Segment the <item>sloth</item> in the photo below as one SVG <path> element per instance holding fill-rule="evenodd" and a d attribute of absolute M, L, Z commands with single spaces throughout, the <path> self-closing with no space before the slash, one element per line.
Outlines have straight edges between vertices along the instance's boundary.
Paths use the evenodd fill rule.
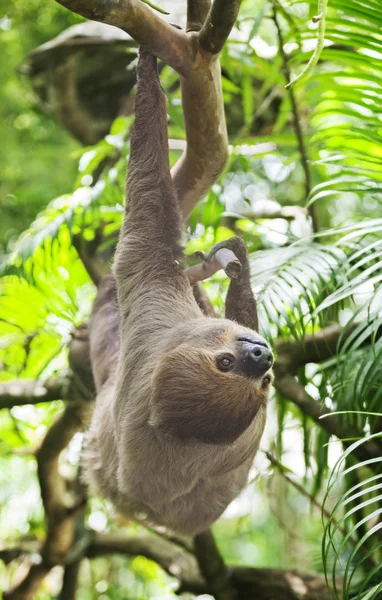
<path fill-rule="evenodd" d="M 244 486 L 265 425 L 267 401 L 272 375 L 273 356 L 267 343 L 258 333 L 256 302 L 250 286 L 248 257 L 245 246 L 238 237 L 213 246 L 211 257 L 222 247 L 232 249 L 242 265 L 239 277 L 231 279 L 226 300 L 226 319 L 205 316 L 197 304 L 185 269 L 181 264 L 182 217 L 169 170 L 166 100 L 160 85 L 155 57 L 144 46 L 140 51 L 137 70 L 137 90 L 127 183 L 125 215 L 115 255 L 113 273 L 101 282 L 90 322 L 90 341 L 92 368 L 97 392 L 95 407 L 88 433 L 85 463 L 89 478 L 100 494 L 110 500 L 120 514 L 157 526 L 163 526 L 174 533 L 194 535 L 208 528 L 222 513 Z"/>

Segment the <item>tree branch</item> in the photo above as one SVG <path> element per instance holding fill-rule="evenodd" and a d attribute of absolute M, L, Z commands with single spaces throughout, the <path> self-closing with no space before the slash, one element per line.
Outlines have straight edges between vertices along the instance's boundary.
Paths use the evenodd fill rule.
<path fill-rule="evenodd" d="M 240 9 L 241 0 L 214 0 L 212 7 L 200 32 L 199 37 L 199 42 L 202 49 L 211 54 L 218 54 L 222 49 L 234 25 Z"/>
<path fill-rule="evenodd" d="M 211 530 L 208 530 L 195 536 L 194 541 L 194 545 L 195 555 L 201 572 L 208 586 L 209 590 L 217 600 L 236 600 L 238 596 L 230 580 L 228 570 L 223 559 L 220 554 Z"/>
<path fill-rule="evenodd" d="M 148 46 L 153 53 L 175 69 L 178 73 L 189 71 L 191 64 L 191 56 L 188 41 L 185 33 L 173 27 L 161 18 L 158 14 L 154 12 L 141 0 L 55 0 L 66 8 L 88 19 L 115 26 L 125 31 L 140 44 Z"/>
<path fill-rule="evenodd" d="M 335 325 L 326 327 L 314 334 L 305 335 L 301 341 L 291 340 L 286 342 L 282 340 L 276 340 L 275 344 L 275 348 L 277 352 L 278 361 L 288 365 L 290 371 L 295 373 L 298 367 L 311 363 L 319 363 L 335 356 L 340 351 L 342 346 L 360 323 L 354 323 L 345 327 Z"/>
<path fill-rule="evenodd" d="M 154 560 L 169 574 L 178 578 L 181 585 L 179 592 L 186 591 L 197 594 L 214 593 L 201 576 L 196 559 L 192 554 L 181 551 L 168 541 L 152 536 L 142 536 L 130 538 L 120 535 L 96 534 L 86 554 L 89 558 L 112 553 L 119 553 L 131 556 L 138 554 Z M 302 600 L 329 600 L 330 596 L 323 576 L 315 574 L 302 574 L 298 572 L 267 569 L 228 567 L 229 585 L 238 592 L 240 598 L 245 598 L 249 600 Z M 209 543 L 203 548 L 201 539 L 200 555 L 208 553 Z M 206 556 L 207 562 L 212 557 Z"/>
<path fill-rule="evenodd" d="M 210 54 L 200 47 L 197 34 L 193 31 L 187 34 L 169 25 L 140 0 L 57 0 L 61 5 L 88 18 L 119 27 L 131 35 L 137 42 L 148 46 L 153 53 L 175 69 L 180 75 L 183 108 L 187 141 L 186 149 L 172 170 L 173 180 L 183 215 L 186 217 L 208 191 L 224 169 L 228 158 L 228 142 L 221 85 L 221 72 L 216 49 Z M 217 0 L 209 16 L 209 23 L 216 23 L 216 29 L 213 35 L 222 27 L 221 42 L 227 37 L 229 24 L 233 25 L 240 3 L 236 0 L 226 9 L 227 17 L 221 21 L 217 16 L 220 0 Z M 207 11 L 209 4 L 208 0 L 188 0 L 188 16 L 191 29 L 198 28 Z"/>
<path fill-rule="evenodd" d="M 225 168 L 228 157 L 228 140 L 221 83 L 221 69 L 219 60 L 203 53 L 197 48 L 193 63 L 195 69 L 185 77 L 180 77 L 183 110 L 187 143 L 186 149 L 171 171 L 173 181 L 183 215 L 185 218 L 210 189 Z M 191 44 L 195 45 L 195 34 L 190 34 Z"/>
<path fill-rule="evenodd" d="M 224 213 L 227 217 L 245 218 L 253 220 L 272 219 L 281 218 L 289 221 L 299 219 L 306 219 L 308 215 L 307 211 L 303 207 L 292 205 L 286 206 L 280 206 L 280 208 L 276 210 L 271 210 L 267 209 L 246 211 L 240 214 Z"/>
<path fill-rule="evenodd" d="M 37 404 L 43 402 L 49 402 L 62 399 L 65 397 L 68 387 L 70 379 L 68 374 L 61 376 L 44 381 L 36 380 L 31 380 L 15 379 L 11 381 L 0 384 L 0 410 L 5 408 L 9 409 L 15 406 L 21 406 L 31 404 Z"/>
<path fill-rule="evenodd" d="M 89 421 L 93 406 L 84 393 L 82 386 L 78 387 L 76 379 L 71 379 L 66 393 L 73 398 L 49 429 L 36 454 L 41 495 L 45 511 L 46 523 L 46 536 L 41 548 L 41 561 L 35 564 L 29 557 L 22 563 L 9 590 L 3 594 L 6 600 L 33 600 L 41 583 L 52 567 L 58 564 L 63 564 L 67 555 L 75 540 L 77 517 L 83 512 L 86 500 L 82 494 L 81 485 L 75 493 L 70 493 L 67 482 L 59 473 L 59 458 L 61 453 L 67 446 L 75 434 L 83 429 Z"/>
<path fill-rule="evenodd" d="M 154 561 L 168 573 L 179 580 L 180 586 L 179 592 L 190 592 L 195 594 L 212 593 L 211 589 L 201 575 L 196 558 L 193 554 L 156 535 L 142 535 L 131 537 L 120 534 L 109 534 L 97 533 L 93 531 L 88 536 L 90 541 L 85 547 L 82 556 L 93 558 L 110 554 L 121 554 L 129 556 L 143 556 Z M 304 574 L 294 571 L 286 571 L 270 569 L 254 568 L 228 567 L 229 584 L 238 592 L 240 598 L 244 598 L 248 600 L 314 600 L 331 600 L 323 576 L 318 574 Z M 18 556 L 23 552 L 23 548 L 12 548 L 5 552 Z M 20 595 L 16 600 L 26 600 L 25 596 Z"/>
<path fill-rule="evenodd" d="M 343 420 L 339 420 L 337 415 L 333 415 L 331 410 L 308 394 L 302 384 L 291 374 L 286 371 L 284 366 L 276 363 L 274 367 L 275 375 L 274 386 L 282 395 L 299 407 L 302 412 L 314 420 L 319 426 L 338 438 L 339 440 L 359 439 L 364 437 L 364 432 L 360 431 L 348 426 Z M 362 461 L 377 458 L 381 456 L 381 450 L 378 444 L 373 441 L 368 441 L 359 446 L 353 453 Z M 349 445 L 345 440 L 344 445 Z"/>
<path fill-rule="evenodd" d="M 80 566 L 80 561 L 65 566 L 63 581 L 62 589 L 58 600 L 76 600 L 78 581 Z"/>
<path fill-rule="evenodd" d="M 182 588 L 197 594 L 202 593 L 206 588 L 205 582 L 199 572 L 195 558 L 189 553 L 184 551 L 168 541 L 156 535 L 143 535 L 130 537 L 120 534 L 106 534 L 96 533 L 86 553 L 89 558 L 117 553 L 125 554 L 131 556 L 140 555 L 154 561 L 158 564 L 168 573 L 182 582 Z"/>

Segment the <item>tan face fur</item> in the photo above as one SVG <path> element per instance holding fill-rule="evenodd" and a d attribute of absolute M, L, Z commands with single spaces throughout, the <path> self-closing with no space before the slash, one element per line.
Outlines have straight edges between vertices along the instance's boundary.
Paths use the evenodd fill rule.
<path fill-rule="evenodd" d="M 206 320 L 202 331 L 196 330 L 174 349 L 166 353 L 159 359 L 153 375 L 150 425 L 161 431 L 185 440 L 193 438 L 208 444 L 229 444 L 238 438 L 252 422 L 262 405 L 266 404 L 272 377 L 271 369 L 273 358 L 268 346 L 263 338 L 257 333 L 232 323 L 223 326 L 217 322 Z M 256 351 L 260 353 L 261 365 L 252 354 Z"/>

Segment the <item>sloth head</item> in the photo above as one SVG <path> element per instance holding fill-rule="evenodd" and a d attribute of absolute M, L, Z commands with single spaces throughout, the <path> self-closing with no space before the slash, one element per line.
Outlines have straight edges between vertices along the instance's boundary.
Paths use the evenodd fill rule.
<path fill-rule="evenodd" d="M 229 444 L 238 438 L 249 426 L 259 412 L 265 410 L 272 376 L 273 355 L 267 343 L 258 333 L 226 320 L 204 319 L 202 323 L 188 323 L 181 331 L 182 341 L 174 348 L 164 353 L 158 361 L 153 376 L 150 424 L 159 430 L 184 440 L 195 439 L 208 444 Z"/>

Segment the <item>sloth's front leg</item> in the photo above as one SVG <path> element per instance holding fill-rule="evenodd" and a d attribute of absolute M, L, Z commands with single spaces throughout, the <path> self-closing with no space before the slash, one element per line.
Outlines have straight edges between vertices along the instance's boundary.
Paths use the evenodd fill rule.
<path fill-rule="evenodd" d="M 235 259 L 231 257 L 231 261 L 226 266 L 225 270 L 230 279 L 230 283 L 226 299 L 225 308 L 225 317 L 258 332 L 258 317 L 256 301 L 251 287 L 250 278 L 250 270 L 248 258 L 248 253 L 244 242 L 238 237 L 234 237 L 217 244 L 212 248 L 207 258 L 208 261 L 214 260 L 218 253 L 227 252 L 231 252 Z"/>

